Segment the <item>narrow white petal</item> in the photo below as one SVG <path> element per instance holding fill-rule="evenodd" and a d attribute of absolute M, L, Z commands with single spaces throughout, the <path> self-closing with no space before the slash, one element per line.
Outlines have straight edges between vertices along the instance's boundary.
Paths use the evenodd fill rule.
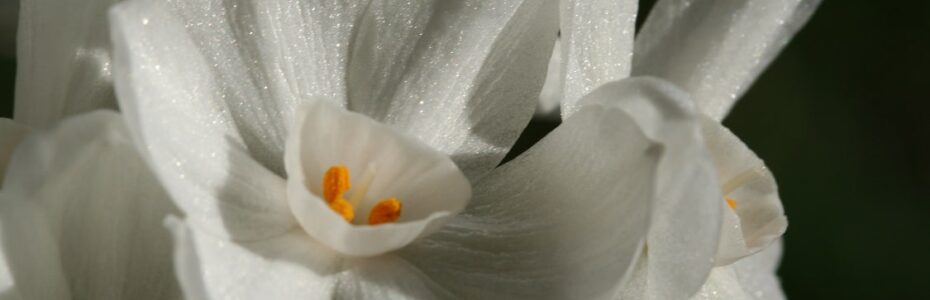
<path fill-rule="evenodd" d="M 543 83 L 546 65 L 557 30 L 556 1 L 509 0 L 495 1 L 468 0 L 464 1 L 440 1 L 427 5 L 422 1 L 412 1 L 421 8 L 392 2 L 374 1 L 368 9 L 370 16 L 362 24 L 350 64 L 349 79 L 349 109 L 360 112 L 418 138 L 427 144 L 453 157 L 469 178 L 474 178 L 496 166 L 508 151 L 533 114 L 535 102 Z"/>
<path fill-rule="evenodd" d="M 235 242 L 216 237 L 175 218 L 170 218 L 165 222 L 175 237 L 175 262 L 179 280 L 187 297 L 193 299 L 405 299 L 431 299 L 436 297 L 427 286 L 429 280 L 398 258 L 389 255 L 355 260 L 347 259 L 316 242 L 302 231 L 297 230 L 264 240 L 249 242 Z"/>
<path fill-rule="evenodd" d="M 663 144 L 665 152 L 661 159 L 657 173 L 657 196 L 652 223 L 647 241 L 648 261 L 645 274 L 646 279 L 640 281 L 647 286 L 636 288 L 657 299 L 680 299 L 688 297 L 698 290 L 712 267 L 719 240 L 722 208 L 724 201 L 713 163 L 701 135 L 700 128 L 691 100 L 685 92 L 666 82 L 651 78 L 631 78 L 622 81 L 607 83 L 587 96 L 582 103 L 613 103 L 619 106 L 631 116 L 644 131 L 647 136 Z"/>
<path fill-rule="evenodd" d="M 636 40 L 633 72 L 635 76 L 647 75 L 661 77 L 682 87 L 694 97 L 701 111 L 718 121 L 724 118 L 735 102 L 747 89 L 790 39 L 807 20 L 821 0 L 700 0 L 694 1 L 660 0 L 654 7 Z"/>
<path fill-rule="evenodd" d="M 112 88 L 110 64 L 110 41 L 107 28 L 106 10 L 118 0 L 22 0 L 20 6 L 17 46 L 17 72 L 14 119 L 26 125 L 38 128 L 49 128 L 62 118 L 100 108 L 116 108 L 116 102 Z"/>
<path fill-rule="evenodd" d="M 192 30 L 182 17 L 164 7 L 162 2 L 132 1 L 115 6 L 110 16 L 113 30 L 116 77 L 115 82 L 122 109 L 136 140 L 145 153 L 148 161 L 179 207 L 193 222 L 200 223 L 215 233 L 242 239 L 256 239 L 282 233 L 296 225 L 287 206 L 283 168 L 278 174 L 260 159 L 264 150 L 253 148 L 256 144 L 247 142 L 256 135 L 276 140 L 283 151 L 283 139 L 274 138 L 277 133 L 259 133 L 251 129 L 276 130 L 275 123 L 240 115 L 245 111 L 264 111 L 258 106 L 275 104 L 255 94 L 239 94 L 225 85 L 250 84 L 216 76 L 248 76 L 245 66 L 234 67 L 233 63 L 221 65 L 232 69 L 215 70 L 217 63 L 208 60 L 220 58 L 199 47 L 206 42 L 217 43 L 208 37 L 188 34 Z M 283 152 L 278 152 L 276 160 L 279 167 L 283 161 Z M 239 123 L 246 119 L 266 125 Z M 242 97 L 248 97 L 249 103 L 235 102 Z M 209 27 L 201 24 L 196 27 L 205 30 Z"/>
<path fill-rule="evenodd" d="M 539 96 L 539 101 L 536 113 L 534 117 L 538 117 L 556 120 L 560 120 L 560 110 L 561 98 L 563 94 L 562 64 L 561 41 L 557 39 L 553 48 L 547 71 L 547 75 L 542 89 Z"/>
<path fill-rule="evenodd" d="M 14 151 L 24 137 L 29 131 L 28 127 L 9 119 L 4 118 L 0 118 L 0 188 L 2 188 L 5 173 L 11 157 Z"/>
<path fill-rule="evenodd" d="M 67 295 L 68 287 L 72 297 L 94 299 L 159 299 L 175 297 L 179 292 L 170 262 L 170 236 L 159 226 L 164 215 L 178 212 L 135 148 L 121 117 L 117 113 L 103 111 L 80 115 L 64 120 L 53 131 L 32 135 L 18 148 L 9 167 L 3 193 L 11 196 L 16 201 L 5 201 L 2 213 L 3 244 L 18 288 L 25 298 L 33 299 L 32 295 Z"/>
<path fill-rule="evenodd" d="M 724 195 L 735 203 L 735 208 L 725 207 L 723 217 L 724 222 L 721 233 L 721 241 L 717 256 L 717 265 L 724 265 L 760 250 L 779 238 L 787 230 L 787 221 L 774 178 L 763 162 L 736 136 L 720 123 L 705 117 L 702 121 L 702 132 L 711 154 L 721 182 Z"/>
<path fill-rule="evenodd" d="M 475 183 L 475 195 L 465 212 L 436 233 L 405 248 L 400 254 L 444 288 L 462 298 L 592 299 L 610 297 L 619 287 L 642 248 L 649 227 L 655 172 L 662 147 L 646 137 L 635 122 L 615 105 L 593 105 L 581 110 L 529 150 L 514 160 L 496 169 Z"/>
<path fill-rule="evenodd" d="M 346 111 L 320 99 L 305 108 L 298 124 L 293 126 L 286 153 L 286 166 L 288 174 L 288 200 L 293 213 L 306 232 L 324 244 L 344 254 L 354 256 L 374 256 L 403 247 L 415 239 L 430 233 L 464 209 L 471 196 L 471 186 L 462 173 L 448 157 L 411 137 L 405 135 L 360 114 Z M 353 186 L 346 198 L 354 197 L 361 188 L 367 191 L 355 204 L 355 225 L 349 223 L 329 208 L 322 198 L 323 177 L 329 168 L 338 165 L 346 166 Z M 395 223 L 367 226 L 368 214 L 378 201 L 395 196 L 403 206 L 400 218 Z"/>
<path fill-rule="evenodd" d="M 594 1 L 574 0 L 561 1 L 561 12 L 562 74 L 562 118 L 566 119 L 580 108 L 579 101 L 587 94 L 602 84 L 628 77 L 632 68 L 633 45 L 638 2 L 634 0 L 598 0 Z"/>

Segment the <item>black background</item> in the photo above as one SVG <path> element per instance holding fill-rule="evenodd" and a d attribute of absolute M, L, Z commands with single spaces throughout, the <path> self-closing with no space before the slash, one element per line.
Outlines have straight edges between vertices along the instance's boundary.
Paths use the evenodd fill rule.
<path fill-rule="evenodd" d="M 930 100 L 927 80 L 930 69 L 930 1 L 906 1 L 826 0 L 803 29 L 735 107 L 724 123 L 746 142 L 764 160 L 776 176 L 790 225 L 785 238 L 786 249 L 780 273 L 786 294 L 793 299 L 930 299 L 930 148 Z M 9 24 L 15 24 L 15 5 L 1 5 L 0 52 L 0 117 L 12 117 L 15 61 L 11 54 L 13 37 Z M 558 124 L 544 121 L 533 121 L 513 151 L 520 152 Z M 642 18 L 653 1 L 643 1 L 640 8 Z"/>

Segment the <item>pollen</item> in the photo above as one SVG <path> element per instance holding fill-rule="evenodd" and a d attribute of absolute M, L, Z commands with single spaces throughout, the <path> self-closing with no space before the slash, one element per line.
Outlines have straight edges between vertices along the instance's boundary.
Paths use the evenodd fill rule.
<path fill-rule="evenodd" d="M 337 165 L 329 168 L 324 175 L 323 182 L 323 189 L 324 199 L 331 209 L 343 217 L 347 222 L 351 223 L 354 218 L 354 206 L 344 198 L 344 194 L 351 186 L 348 169 L 342 165 Z"/>
<path fill-rule="evenodd" d="M 368 220 L 368 225 L 376 225 L 386 223 L 394 223 L 401 215 L 402 204 L 394 197 L 381 200 L 373 207 L 369 215 Z"/>
<path fill-rule="evenodd" d="M 737 207 L 737 203 L 734 199 L 727 197 L 725 200 L 728 206 L 732 209 L 736 209 Z"/>

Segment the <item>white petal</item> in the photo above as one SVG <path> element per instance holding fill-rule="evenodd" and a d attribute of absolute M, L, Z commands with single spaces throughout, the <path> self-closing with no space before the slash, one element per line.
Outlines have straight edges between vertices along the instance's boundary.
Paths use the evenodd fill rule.
<path fill-rule="evenodd" d="M 4 176 L 12 154 L 23 138 L 29 131 L 28 127 L 9 119 L 4 118 L 0 118 L 0 187 L 2 187 Z"/>
<path fill-rule="evenodd" d="M 409 7 L 393 2 L 374 1 L 368 10 L 371 15 L 362 23 L 350 65 L 350 109 L 360 112 L 418 138 L 427 144 L 452 157 L 471 179 L 497 165 L 513 144 L 533 114 L 535 102 L 544 79 L 546 65 L 557 29 L 556 1 L 509 0 L 495 1 L 470 0 L 466 1 L 437 1 L 428 7 Z M 418 6 L 426 1 L 414 1 Z M 430 17 L 419 11 L 429 11 Z"/>
<path fill-rule="evenodd" d="M 134 147 L 121 117 L 113 112 L 93 112 L 64 120 L 54 131 L 30 136 L 17 150 L 8 171 L 3 193 L 12 196 L 14 201 L 6 201 L 2 210 L 4 245 L 18 289 L 26 298 L 33 299 L 32 295 L 66 296 L 69 288 L 72 297 L 94 299 L 160 299 L 174 297 L 179 293 L 170 263 L 170 238 L 160 225 L 160 221 L 166 214 L 178 212 Z"/>
<path fill-rule="evenodd" d="M 731 265 L 715 268 L 705 285 L 698 294 L 691 298 L 695 300 L 730 299 L 775 300 L 786 299 L 775 273 L 781 254 L 781 243 L 777 243 L 754 255 L 745 258 Z"/>
<path fill-rule="evenodd" d="M 562 65 L 561 42 L 557 39 L 553 48 L 547 71 L 547 75 L 542 89 L 539 96 L 539 101 L 536 113 L 534 117 L 550 119 L 556 120 L 560 120 L 559 109 L 563 92 Z"/>
<path fill-rule="evenodd" d="M 0 300 L 17 300 L 22 299 L 21 295 L 15 288 L 12 277 L 4 257 L 0 255 Z M 0 244 L 2 244 L 2 240 L 0 240 Z"/>
<path fill-rule="evenodd" d="M 724 195 L 736 202 L 735 209 L 724 207 L 724 223 L 721 233 L 721 242 L 717 257 L 717 265 L 725 265 L 745 256 L 759 251 L 781 236 L 787 228 L 787 222 L 774 178 L 763 162 L 737 137 L 720 123 L 705 117 L 702 121 L 702 131 L 720 178 Z"/>
<path fill-rule="evenodd" d="M 175 119 L 177 126 L 184 126 L 184 130 L 213 135 L 224 144 L 230 143 L 245 150 L 265 167 L 280 175 L 284 174 L 283 155 L 287 129 L 298 106 L 311 96 L 323 96 L 344 104 L 346 97 L 345 77 L 351 39 L 366 5 L 360 1 L 234 1 L 209 0 L 205 1 L 130 1 L 117 6 L 112 12 L 115 47 L 116 55 L 122 55 L 122 70 L 131 71 L 129 78 L 116 78 L 117 84 L 130 85 L 148 99 L 120 99 L 120 107 L 133 109 L 130 119 L 150 127 L 165 125 L 164 119 Z M 179 113 L 198 117 L 194 119 L 174 117 Z M 140 114 L 149 114 L 151 119 L 135 117 Z"/>
<path fill-rule="evenodd" d="M 601 0 L 593 1 L 567 0 L 561 2 L 561 33 L 563 72 L 562 118 L 566 119 L 580 108 L 579 101 L 587 94 L 602 84 L 628 77 L 632 66 L 634 32 L 638 3 L 634 0 Z"/>
<path fill-rule="evenodd" d="M 694 1 L 660 0 L 654 7 L 636 39 L 633 72 L 635 76 L 646 75 L 661 77 L 682 87 L 694 97 L 700 110 L 717 121 L 724 118 L 735 102 L 806 21 L 818 5 L 821 0 L 729 0 L 725 1 L 703 0 Z"/>
<path fill-rule="evenodd" d="M 306 107 L 297 124 L 293 126 L 286 153 L 286 166 L 288 174 L 288 199 L 297 220 L 308 233 L 324 244 L 344 254 L 354 256 L 373 256 L 403 247 L 415 239 L 434 231 L 464 208 L 471 196 L 471 185 L 453 162 L 445 155 L 363 115 L 346 111 L 321 99 Z M 370 174 L 371 180 L 365 197 L 355 204 L 356 224 L 366 224 L 368 214 L 378 201 L 390 197 L 397 197 L 404 207 L 401 216 L 395 223 L 374 226 L 349 224 L 339 215 L 331 210 L 321 197 L 323 176 L 334 165 L 342 165 L 348 168 L 354 187 L 345 198 L 355 197 L 354 193 Z"/>
<path fill-rule="evenodd" d="M 612 296 L 641 251 L 650 220 L 655 171 L 662 148 L 644 136 L 637 124 L 617 107 L 608 105 L 591 105 L 570 118 L 532 148 L 514 160 L 494 170 L 475 184 L 475 195 L 465 212 L 436 233 L 405 248 L 400 254 L 451 293 L 464 298 L 592 299 Z"/>
<path fill-rule="evenodd" d="M 181 17 L 168 11 L 160 2 L 132 1 L 118 5 L 112 10 L 111 17 L 115 50 L 114 66 L 118 73 L 115 82 L 121 105 L 129 126 L 152 167 L 182 211 L 195 223 L 200 223 L 214 233 L 247 240 L 267 237 L 284 232 L 296 225 L 288 209 L 283 173 L 276 174 L 254 158 L 259 152 L 248 141 L 256 132 L 249 129 L 276 130 L 274 124 L 263 121 L 266 126 L 253 127 L 239 123 L 238 119 L 259 120 L 239 115 L 244 106 L 264 111 L 257 106 L 275 104 L 256 95 L 239 94 L 220 84 L 251 84 L 233 80 L 223 81 L 213 76 L 248 76 L 245 66 L 234 67 L 234 63 L 221 65 L 232 69 L 217 70 L 210 60 L 218 58 L 206 54 L 196 43 L 214 40 L 207 37 L 190 36 Z M 275 138 L 272 132 L 259 134 L 278 141 L 283 151 L 283 139 Z M 249 103 L 236 102 L 247 96 L 252 97 Z M 195 25 L 202 30 L 209 28 L 205 25 Z M 278 156 L 277 161 L 284 161 L 282 152 Z"/>
<path fill-rule="evenodd" d="M 8 292 L 27 299 L 72 299 L 68 280 L 63 267 L 58 243 L 48 225 L 48 216 L 42 212 L 42 208 L 38 204 L 25 201 L 21 198 L 9 196 L 5 193 L 0 195 L 0 241 L 3 247 L 4 259 L 8 262 L 9 274 L 13 286 Z"/>
<path fill-rule="evenodd" d="M 302 231 L 297 230 L 266 240 L 238 243 L 215 237 L 174 218 L 170 218 L 165 222 L 175 235 L 176 265 L 179 279 L 187 297 L 193 299 L 389 299 L 415 298 L 424 299 L 435 298 L 425 285 L 428 280 L 396 257 L 388 256 L 356 260 L 345 260 L 342 256 L 315 242 Z"/>
<path fill-rule="evenodd" d="M 6 255 L 0 255 L 0 299 L 5 300 L 21 299 L 19 293 L 15 288 L 12 275 L 7 262 Z M 3 244 L 4 239 L 3 237 L 2 222 L 0 222 L 0 250 L 4 249 Z M 0 206 L 7 201 L 4 196 L 0 193 Z"/>
<path fill-rule="evenodd" d="M 704 144 L 691 100 L 685 92 L 666 82 L 650 78 L 632 78 L 604 85 L 587 96 L 584 101 L 595 103 L 615 103 L 636 120 L 647 136 L 663 144 L 665 151 L 657 171 L 657 201 L 647 243 L 648 258 L 646 287 L 639 288 L 658 299 L 680 299 L 688 297 L 698 290 L 712 267 L 718 244 L 723 200 L 713 163 Z"/>
<path fill-rule="evenodd" d="M 118 0 L 85 0 L 67 1 L 45 0 L 22 0 L 20 4 L 17 46 L 17 71 L 14 119 L 24 124 L 38 128 L 48 128 L 64 117 L 101 108 L 116 108 L 116 101 L 113 94 L 110 66 L 110 42 L 108 34 L 106 12 L 107 8 Z"/>

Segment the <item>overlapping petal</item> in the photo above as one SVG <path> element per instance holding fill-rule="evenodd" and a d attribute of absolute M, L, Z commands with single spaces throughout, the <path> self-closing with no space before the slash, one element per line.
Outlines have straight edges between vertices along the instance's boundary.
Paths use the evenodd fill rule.
<path fill-rule="evenodd" d="M 656 76 L 675 83 L 690 93 L 697 103 L 698 109 L 717 121 L 724 118 L 736 101 L 807 20 L 821 0 L 699 0 L 695 1 L 661 0 L 654 6 L 636 39 L 632 73 L 636 76 Z"/>
<path fill-rule="evenodd" d="M 555 1 L 478 1 L 415 1 L 405 4 L 387 1 L 372 1 L 360 26 L 349 65 L 349 110 L 360 112 L 409 134 L 453 158 L 471 179 L 497 165 L 510 148 L 532 115 L 536 98 L 544 80 L 546 64 L 558 27 Z"/>
<path fill-rule="evenodd" d="M 561 112 L 564 120 L 580 108 L 579 101 L 586 95 L 604 83 L 629 77 L 632 64 L 635 24 L 638 4 L 637 0 L 608 0 L 589 1 L 567 0 L 561 2 L 560 24 L 562 65 L 560 70 L 561 104 Z"/>
<path fill-rule="evenodd" d="M 444 294 L 433 294 L 442 291 L 429 286 L 429 280 L 403 261 L 394 256 L 385 256 L 363 259 L 346 258 L 316 242 L 302 231 L 298 230 L 264 240 L 252 242 L 235 243 L 206 233 L 177 219 L 167 221 L 175 237 L 175 264 L 187 298 L 195 299 L 261 298 L 284 299 L 432 299 Z"/>
<path fill-rule="evenodd" d="M 532 148 L 475 183 L 474 197 L 464 213 L 434 234 L 403 249 L 401 255 L 451 293 L 468 298 L 580 298 L 587 299 L 608 297 L 614 293 L 641 250 L 650 221 L 655 171 L 663 148 L 647 137 L 633 119 L 616 106 L 594 104 L 580 111 Z"/>
<path fill-rule="evenodd" d="M 698 290 L 712 267 L 717 248 L 721 223 L 721 207 L 724 202 L 716 172 L 701 135 L 700 126 L 691 101 L 687 94 L 670 83 L 655 78 L 631 78 L 606 84 L 586 96 L 585 101 L 617 105 L 640 124 L 648 137 L 665 145 L 666 152 L 661 158 L 656 175 L 656 203 L 646 245 L 648 262 L 636 276 L 646 276 L 645 280 L 635 280 L 626 288 L 642 292 L 636 296 L 659 299 L 679 299 L 688 297 Z"/>
<path fill-rule="evenodd" d="M 322 1 L 215 1 L 152 3 L 131 3 L 115 11 L 114 16 L 130 22 L 150 21 L 152 26 L 133 24 L 120 25 L 135 61 L 133 68 L 138 74 L 146 66 L 151 77 L 176 90 L 200 90 L 198 100 L 210 105 L 191 105 L 192 98 L 179 97 L 159 104 L 196 112 L 215 126 L 193 122 L 192 126 L 223 127 L 226 135 L 238 135 L 250 155 L 274 172 L 283 175 L 282 157 L 286 132 L 298 106 L 312 97 L 324 97 L 392 125 L 455 157 L 469 174 L 487 170 L 499 162 L 530 117 L 533 109 L 528 107 L 542 83 L 546 57 L 554 37 L 539 38 L 556 30 L 549 3 L 533 1 L 463 2 L 418 2 L 394 3 L 355 1 L 335 5 Z M 171 65 L 189 66 L 196 75 L 173 79 Z M 147 114 L 157 114 L 154 104 L 135 104 Z"/>
<path fill-rule="evenodd" d="M 18 291 L 26 299 L 110 298 L 157 299 L 174 297 L 181 293 L 174 279 L 170 259 L 170 235 L 159 226 L 164 215 L 178 212 L 134 147 L 121 117 L 113 112 L 94 112 L 65 120 L 52 131 L 29 136 L 17 149 L 8 170 L 0 203 L 0 224 L 3 250 Z"/>
<path fill-rule="evenodd" d="M 115 70 L 120 73 L 115 82 L 124 116 L 153 169 L 172 197 L 191 220 L 219 234 L 233 236 L 238 239 L 258 239 L 285 232 L 296 225 L 287 206 L 284 179 L 255 159 L 256 151 L 247 143 L 249 132 L 241 131 L 234 117 L 237 113 L 226 100 L 236 94 L 219 85 L 223 76 L 247 76 L 246 66 L 219 70 L 201 53 L 193 37 L 187 34 L 184 22 L 159 2 L 133 1 L 116 6 L 111 15 L 115 52 Z M 252 94 L 251 102 L 239 104 L 258 112 L 261 105 L 274 105 L 274 101 Z M 272 130 L 276 123 L 267 120 L 262 130 Z M 200 23 L 198 29 L 212 28 Z M 232 68 L 232 62 L 221 66 Z"/>
<path fill-rule="evenodd" d="M 119 0 L 70 0 L 66 1 L 44 0 L 22 0 L 20 4 L 19 23 L 17 39 L 17 72 L 14 119 L 25 125 L 38 128 L 48 128 L 65 117 L 101 108 L 116 108 L 116 102 L 113 92 L 111 74 L 110 41 L 107 28 L 108 22 L 105 16 L 107 8 Z"/>
<path fill-rule="evenodd" d="M 534 39 L 538 26 L 547 6 L 532 0 L 488 3 L 446 3 L 428 8 L 400 6 L 400 12 L 431 13 L 428 17 L 413 17 L 412 21 L 428 21 L 430 29 L 415 35 L 417 47 L 410 49 L 384 42 L 393 36 L 382 36 L 366 22 L 381 23 L 377 9 L 391 7 L 377 2 L 369 6 L 354 2 L 338 7 L 302 1 L 264 1 L 242 2 L 209 1 L 164 3 L 133 1 L 118 6 L 112 14 L 116 56 L 115 67 L 122 75 L 115 79 L 121 107 L 163 182 L 195 222 L 213 222 L 212 230 L 247 239 L 271 236 L 288 230 L 294 222 L 282 217 L 287 207 L 277 187 L 283 185 L 283 154 L 286 132 L 298 105 L 316 96 L 343 104 L 347 98 L 346 76 L 356 85 L 399 87 L 392 92 L 375 90 L 394 97 L 368 95 L 380 99 L 392 99 L 385 115 L 374 109 L 366 112 L 415 136 L 450 155 L 466 170 L 482 170 L 495 166 L 532 113 L 532 107 L 527 105 L 525 115 L 509 109 L 522 106 L 515 94 L 496 92 L 513 83 L 513 90 L 524 93 L 542 80 L 542 74 L 533 81 L 534 68 L 502 69 L 513 60 L 520 63 L 538 56 L 541 71 L 545 64 L 545 57 L 530 46 L 545 40 Z M 396 59 L 376 53 L 349 52 L 356 35 L 388 48 L 388 52 L 412 57 L 403 65 L 370 64 L 398 81 L 383 82 L 346 75 L 347 64 L 363 72 L 366 60 Z M 348 103 L 364 111 L 368 110 L 360 97 Z M 399 25 L 389 34 L 412 30 Z M 368 24 L 368 30 L 357 30 L 358 24 Z"/>
<path fill-rule="evenodd" d="M 713 270 L 708 280 L 699 292 L 690 299 L 697 300 L 736 299 L 759 300 L 780 300 L 786 298 L 781 289 L 779 281 L 775 273 L 781 256 L 782 247 L 780 242 L 776 242 L 757 254 L 747 257 L 727 266 L 718 267 Z"/>
<path fill-rule="evenodd" d="M 763 162 L 737 137 L 720 123 L 705 117 L 702 121 L 702 132 L 709 149 L 722 186 L 723 193 L 736 207 L 724 207 L 724 225 L 721 232 L 721 241 L 717 255 L 717 265 L 724 265 L 761 250 L 782 236 L 787 228 L 787 222 L 774 178 Z"/>

